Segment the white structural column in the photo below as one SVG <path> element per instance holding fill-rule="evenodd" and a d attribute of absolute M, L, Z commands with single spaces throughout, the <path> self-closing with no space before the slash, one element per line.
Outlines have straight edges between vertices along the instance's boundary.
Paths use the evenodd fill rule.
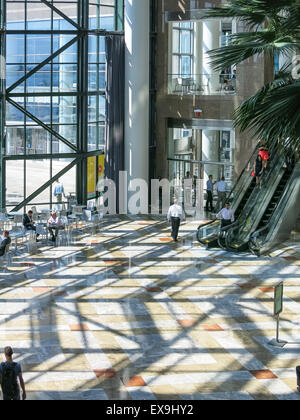
<path fill-rule="evenodd" d="M 203 63 L 202 72 L 204 75 L 204 83 L 208 80 L 208 87 L 211 92 L 218 88 L 219 79 L 218 76 L 213 76 L 214 71 L 212 68 L 210 63 L 211 59 L 208 54 L 208 51 L 218 48 L 220 43 L 220 21 L 211 19 L 209 20 L 203 21 Z"/>
<path fill-rule="evenodd" d="M 220 159 L 219 154 L 219 142 L 220 144 L 219 136 L 219 132 L 212 130 L 203 130 L 202 135 L 202 159 L 206 161 L 215 162 L 219 162 Z M 205 165 L 204 175 L 205 183 L 210 175 L 213 175 L 215 181 L 218 180 L 219 174 L 219 167 L 216 165 L 211 165 L 207 164 L 209 165 Z"/>
<path fill-rule="evenodd" d="M 135 179 L 142 179 L 148 182 L 149 166 L 149 68 L 150 28 L 149 24 L 150 14 L 149 0 L 125 0 L 125 41 L 126 45 L 125 60 L 125 169 L 127 172 L 129 182 Z"/>

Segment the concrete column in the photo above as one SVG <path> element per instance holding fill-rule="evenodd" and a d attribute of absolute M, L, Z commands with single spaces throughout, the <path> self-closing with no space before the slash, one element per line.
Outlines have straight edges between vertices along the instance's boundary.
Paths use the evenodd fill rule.
<path fill-rule="evenodd" d="M 219 146 L 220 142 L 219 131 L 207 130 L 203 130 L 202 135 L 202 160 L 207 161 L 219 162 Z M 215 165 L 204 165 L 204 177 L 205 183 L 208 179 L 209 175 L 213 175 L 214 181 L 218 180 L 219 174 L 219 166 Z"/>
<path fill-rule="evenodd" d="M 202 49 L 203 57 L 202 72 L 204 75 L 203 77 L 205 85 L 208 82 L 209 93 L 214 92 L 218 87 L 219 83 L 219 79 L 218 75 L 212 68 L 210 61 L 211 60 L 208 54 L 208 51 L 215 49 L 219 47 L 220 29 L 220 22 L 216 20 L 208 20 L 203 22 L 203 51 Z"/>
<path fill-rule="evenodd" d="M 195 70 L 197 88 L 202 88 L 202 73 L 203 51 L 203 45 L 202 41 L 203 39 L 202 22 L 195 22 L 195 47 L 194 51 L 195 57 Z"/>
<path fill-rule="evenodd" d="M 138 178 L 148 182 L 149 170 L 149 62 L 150 20 L 150 11 L 149 0 L 125 0 L 125 41 L 126 45 L 125 56 L 125 169 L 128 173 L 128 181 Z"/>

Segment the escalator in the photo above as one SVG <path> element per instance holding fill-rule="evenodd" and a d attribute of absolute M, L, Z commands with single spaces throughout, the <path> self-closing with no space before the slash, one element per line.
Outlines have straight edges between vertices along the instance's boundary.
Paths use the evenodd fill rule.
<path fill-rule="evenodd" d="M 289 181 L 291 171 L 288 170 L 285 163 L 285 157 L 283 153 L 277 153 L 275 149 L 272 161 L 264 172 L 258 185 L 256 185 L 244 207 L 239 215 L 237 215 L 235 223 L 228 227 L 222 237 L 222 243 L 219 244 L 230 251 L 239 252 L 249 250 L 248 245 L 251 234 L 268 222 L 277 206 L 281 196 Z"/>
<path fill-rule="evenodd" d="M 279 244 L 288 239 L 290 233 L 296 224 L 300 211 L 300 163 L 298 163 L 293 166 L 288 166 L 282 179 L 282 182 L 272 200 L 258 227 L 250 236 L 248 246 L 251 252 L 257 256 L 265 254 L 270 251 Z"/>
<path fill-rule="evenodd" d="M 240 252 L 249 250 L 258 255 L 265 252 L 280 241 L 287 238 L 299 215 L 300 187 L 300 163 L 296 163 L 295 160 L 288 160 L 288 155 L 276 143 L 270 150 L 270 160 L 267 168 L 264 172 L 258 185 L 254 179 L 250 177 L 249 169 L 253 164 L 257 156 L 258 150 L 256 149 L 229 197 L 232 209 L 235 213 L 235 223 L 222 229 L 220 220 L 215 220 L 198 228 L 197 237 L 198 241 L 207 247 L 220 247 L 229 251 Z"/>
<path fill-rule="evenodd" d="M 300 184 L 300 164 L 295 161 L 295 158 L 290 159 L 288 154 L 282 149 L 278 149 L 274 158 L 274 162 L 262 178 L 262 186 L 255 188 L 248 201 L 241 215 L 236 222 L 225 232 L 223 240 L 226 249 L 232 251 L 247 251 L 250 249 L 254 254 L 259 255 L 265 253 L 280 242 L 287 239 L 296 222 L 299 214 Z"/>
<path fill-rule="evenodd" d="M 266 210 L 261 219 L 260 223 L 259 223 L 257 228 L 258 230 L 266 226 L 269 222 L 286 188 L 288 182 L 291 176 L 292 170 L 288 167 L 283 175 L 281 180 Z"/>
<path fill-rule="evenodd" d="M 227 200 L 231 202 L 231 206 L 234 211 L 236 216 L 239 216 L 252 193 L 255 186 L 255 181 L 250 175 L 250 170 L 253 166 L 257 156 L 258 152 L 258 147 L 255 150 L 241 174 L 229 196 L 228 195 Z M 197 238 L 200 243 L 208 248 L 216 247 L 219 246 L 219 238 L 221 230 L 221 220 L 216 219 L 198 227 Z"/>

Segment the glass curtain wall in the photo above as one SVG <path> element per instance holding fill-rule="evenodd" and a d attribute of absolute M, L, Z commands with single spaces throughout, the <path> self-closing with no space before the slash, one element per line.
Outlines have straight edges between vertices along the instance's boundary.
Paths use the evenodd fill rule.
<path fill-rule="evenodd" d="M 60 1 L 50 0 L 30 1 L 1 0 L 1 10 L 6 28 L 6 79 L 5 134 L 2 138 L 4 155 L 2 159 L 3 165 L 2 175 L 3 179 L 2 203 L 6 205 L 7 210 L 17 210 L 35 205 L 49 207 L 55 200 L 53 193 L 53 185 L 56 179 L 63 183 L 66 196 L 76 194 L 78 203 L 83 204 L 88 200 L 97 196 L 96 188 L 91 188 L 97 181 L 99 156 L 105 152 L 105 104 L 106 72 L 105 35 L 123 30 L 123 0 L 66 0 Z"/>

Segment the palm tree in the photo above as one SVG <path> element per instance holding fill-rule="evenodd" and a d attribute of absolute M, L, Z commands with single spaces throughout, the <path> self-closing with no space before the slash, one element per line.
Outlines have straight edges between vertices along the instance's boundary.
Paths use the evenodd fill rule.
<path fill-rule="evenodd" d="M 296 60 L 292 61 L 292 56 L 296 57 L 298 51 L 300 62 L 300 5 L 299 0 L 233 0 L 222 8 L 213 8 L 206 12 L 204 18 L 234 18 L 245 24 L 249 30 L 248 32 L 241 32 L 231 35 L 229 45 L 210 51 L 212 65 L 217 70 L 221 70 L 226 67 L 236 65 L 255 55 L 267 55 L 274 61 L 274 55 L 290 57 L 289 63 L 284 66 L 274 77 L 272 81 L 268 83 L 253 96 L 246 100 L 234 113 L 235 124 L 243 131 L 250 129 L 254 130 L 254 134 L 270 143 L 280 139 L 285 147 L 289 146 L 300 153 L 300 65 L 298 73 Z"/>

